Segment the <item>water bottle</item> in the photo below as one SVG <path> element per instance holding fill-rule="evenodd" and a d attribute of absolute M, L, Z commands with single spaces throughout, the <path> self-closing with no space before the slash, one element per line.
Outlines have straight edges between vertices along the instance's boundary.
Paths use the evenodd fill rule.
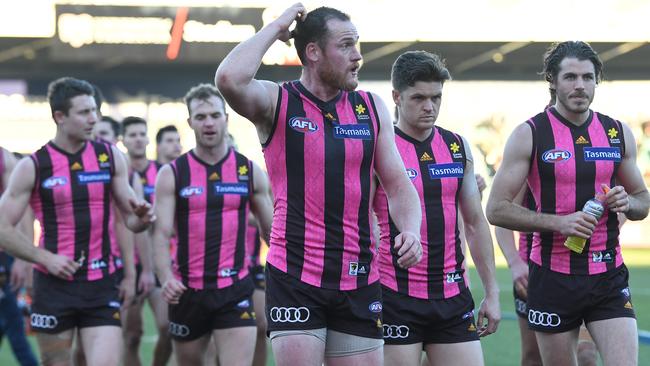
<path fill-rule="evenodd" d="M 598 220 L 602 215 L 604 211 L 604 207 L 601 201 L 594 198 L 586 202 L 582 210 L 584 212 L 593 216 Z M 587 239 L 582 238 L 574 236 L 569 236 L 564 243 L 564 246 L 577 253 L 582 253 L 584 249 L 585 245 Z"/>

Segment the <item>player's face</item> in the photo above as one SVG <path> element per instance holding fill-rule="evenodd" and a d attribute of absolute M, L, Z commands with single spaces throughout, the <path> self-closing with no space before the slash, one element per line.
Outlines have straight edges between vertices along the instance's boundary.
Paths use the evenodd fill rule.
<path fill-rule="evenodd" d="M 223 101 L 215 96 L 205 100 L 195 99 L 191 100 L 190 104 L 191 116 L 188 121 L 195 134 L 197 146 L 201 145 L 206 148 L 211 148 L 226 143 L 227 127 L 227 116 L 224 111 Z"/>
<path fill-rule="evenodd" d="M 336 19 L 332 19 L 327 22 L 328 30 L 328 34 L 322 52 L 322 60 L 319 65 L 319 77 L 329 85 L 339 89 L 351 91 L 356 89 L 358 82 L 358 74 L 362 57 L 357 47 L 359 37 L 355 26 L 349 21 L 341 21 Z"/>
<path fill-rule="evenodd" d="M 60 111 L 56 111 L 54 115 L 56 122 L 63 133 L 73 140 L 84 141 L 92 139 L 93 135 L 93 128 L 97 121 L 96 105 L 92 96 L 88 95 L 79 95 L 70 99 L 71 106 L 67 115 Z"/>
<path fill-rule="evenodd" d="M 401 92 L 397 91 L 393 91 L 393 97 L 399 112 L 399 123 L 419 131 L 432 129 L 437 119 L 441 103 L 443 85 L 441 82 L 429 81 L 418 81 L 412 86 L 407 88 Z"/>
<path fill-rule="evenodd" d="M 99 120 L 95 125 L 93 130 L 93 134 L 94 138 L 99 138 L 110 143 L 115 144 L 117 141 L 117 139 L 110 123 Z"/>
<path fill-rule="evenodd" d="M 149 139 L 147 135 L 147 126 L 141 123 L 140 123 L 130 125 L 124 132 L 123 141 L 124 145 L 127 149 L 130 156 L 136 158 L 146 157 L 146 148 L 149 143 Z"/>
<path fill-rule="evenodd" d="M 171 161 L 177 158 L 181 154 L 182 148 L 180 142 L 180 135 L 176 132 L 170 131 L 163 134 L 160 142 L 158 145 L 158 155 L 166 161 Z"/>
<path fill-rule="evenodd" d="M 571 113 L 578 114 L 587 112 L 594 97 L 596 82 L 595 68 L 592 62 L 588 60 L 579 60 L 576 58 L 564 58 L 560 63 L 560 69 L 556 78 L 550 86 L 556 90 L 557 100 L 555 104 L 557 108 Z"/>

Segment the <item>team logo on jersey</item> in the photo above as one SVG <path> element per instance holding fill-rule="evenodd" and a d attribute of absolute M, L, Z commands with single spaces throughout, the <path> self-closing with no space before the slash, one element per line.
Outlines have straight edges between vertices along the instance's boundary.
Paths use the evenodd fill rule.
<path fill-rule="evenodd" d="M 90 269 L 93 270 L 99 270 L 105 268 L 109 267 L 108 266 L 106 262 L 100 259 L 95 259 L 97 260 L 92 260 L 90 263 Z"/>
<path fill-rule="evenodd" d="M 581 136 L 580 136 L 576 139 L 575 144 L 588 144 L 589 142 L 585 137 Z"/>
<path fill-rule="evenodd" d="M 235 268 L 224 268 L 219 271 L 219 277 L 224 277 L 224 278 L 236 276 L 238 274 L 239 270 Z"/>
<path fill-rule="evenodd" d="M 426 152 L 424 152 L 420 158 L 419 160 L 422 162 L 427 161 L 431 161 L 433 160 L 431 156 Z"/>
<path fill-rule="evenodd" d="M 407 176 L 412 180 L 414 180 L 416 177 L 417 179 L 418 174 L 417 170 L 411 168 L 407 168 L 406 171 Z"/>
<path fill-rule="evenodd" d="M 214 183 L 213 186 L 215 195 L 222 195 L 231 194 L 243 196 L 247 196 L 249 192 L 248 184 L 244 183 Z"/>
<path fill-rule="evenodd" d="M 242 165 L 238 167 L 238 175 L 239 175 L 238 179 L 241 180 L 247 180 L 249 179 L 247 173 L 248 175 L 249 170 L 247 166 L 246 165 Z"/>
<path fill-rule="evenodd" d="M 615 256 L 615 252 L 614 248 L 609 250 L 592 252 L 592 262 L 597 263 L 612 263 L 614 260 Z"/>
<path fill-rule="evenodd" d="M 454 158 L 458 159 L 463 157 L 461 153 L 459 153 L 460 149 L 460 146 L 455 142 L 453 142 L 453 143 L 449 145 L 450 150 L 452 153 L 453 158 Z"/>
<path fill-rule="evenodd" d="M 572 154 L 567 150 L 555 149 L 545 151 L 542 155 L 542 160 L 547 163 L 559 163 L 567 160 L 571 158 Z"/>
<path fill-rule="evenodd" d="M 237 305 L 237 307 L 242 308 L 248 308 L 250 305 L 250 301 L 247 299 L 240 301 Z"/>
<path fill-rule="evenodd" d="M 155 186 L 149 185 L 143 185 L 143 190 L 145 195 L 150 195 L 154 193 L 155 191 Z"/>
<path fill-rule="evenodd" d="M 349 125 L 338 125 L 334 126 L 334 137 L 340 139 L 349 138 L 353 139 L 370 140 L 372 137 L 370 129 L 367 124 L 351 124 Z"/>
<path fill-rule="evenodd" d="M 296 131 L 303 133 L 312 133 L 318 131 L 318 125 L 308 118 L 304 117 L 294 117 L 289 120 L 289 126 Z"/>
<path fill-rule="evenodd" d="M 71 165 L 70 170 L 74 171 L 78 170 L 82 170 L 83 168 L 83 167 L 79 162 L 75 162 Z"/>
<path fill-rule="evenodd" d="M 626 287 L 624 288 L 620 291 L 626 298 L 630 298 L 630 292 L 629 287 Z"/>
<path fill-rule="evenodd" d="M 455 272 L 451 272 L 446 274 L 446 282 L 449 283 L 455 283 L 462 282 L 464 279 L 462 275 L 464 273 L 461 271 L 457 271 Z"/>
<path fill-rule="evenodd" d="M 369 305 L 369 310 L 372 312 L 377 313 L 381 313 L 381 312 L 383 308 L 381 302 L 377 301 L 375 301 Z"/>
<path fill-rule="evenodd" d="M 584 161 L 608 161 L 621 162 L 622 155 L 619 147 L 584 147 Z"/>
<path fill-rule="evenodd" d="M 361 120 L 365 120 L 370 118 L 366 113 L 366 108 L 361 104 L 359 104 L 355 106 L 355 110 L 357 114 L 358 119 Z"/>
<path fill-rule="evenodd" d="M 179 195 L 184 198 L 188 198 L 192 196 L 200 196 L 203 192 L 203 187 L 195 186 L 188 186 L 183 188 L 179 191 Z"/>
<path fill-rule="evenodd" d="M 462 178 L 464 174 L 464 168 L 462 164 L 457 162 L 455 163 L 433 164 L 429 164 L 428 167 L 429 174 L 431 179 L 454 178 Z"/>
<path fill-rule="evenodd" d="M 352 276 L 366 276 L 370 273 L 370 268 L 369 264 L 365 263 L 357 262 L 350 262 L 349 265 L 349 272 L 348 274 Z"/>
<path fill-rule="evenodd" d="M 213 172 L 208 178 L 209 181 L 215 181 L 220 179 L 220 177 L 218 173 L 217 172 Z"/>
<path fill-rule="evenodd" d="M 110 164 L 108 155 L 105 153 L 101 153 L 98 157 L 99 165 L 101 168 L 105 168 L 110 167 Z"/>
<path fill-rule="evenodd" d="M 56 176 L 45 179 L 42 183 L 42 187 L 46 189 L 52 189 L 58 187 L 65 186 L 68 182 L 67 178 L 65 177 Z"/>
<path fill-rule="evenodd" d="M 618 133 L 617 129 L 613 128 L 610 128 L 607 133 L 610 138 L 610 139 L 617 138 L 618 134 Z"/>
<path fill-rule="evenodd" d="M 81 172 L 77 173 L 77 182 L 80 184 L 107 183 L 111 182 L 111 174 L 106 171 L 98 171 L 94 172 Z"/>

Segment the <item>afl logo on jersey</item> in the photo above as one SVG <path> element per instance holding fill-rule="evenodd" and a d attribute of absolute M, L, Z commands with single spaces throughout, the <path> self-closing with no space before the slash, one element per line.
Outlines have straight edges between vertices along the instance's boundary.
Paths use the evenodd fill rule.
<path fill-rule="evenodd" d="M 203 192 L 203 187 L 192 186 L 189 186 L 182 188 L 179 193 L 180 196 L 184 198 L 188 198 L 192 196 L 198 196 L 202 194 Z"/>
<path fill-rule="evenodd" d="M 413 180 L 418 176 L 418 172 L 414 169 L 410 168 L 407 168 L 406 171 L 406 173 L 409 179 Z"/>
<path fill-rule="evenodd" d="M 542 160 L 547 163 L 557 163 L 565 161 L 571 158 L 572 154 L 568 151 L 559 149 L 551 149 L 553 150 L 548 150 L 543 153 L 542 156 Z"/>
<path fill-rule="evenodd" d="M 67 178 L 65 177 L 58 177 L 54 176 L 54 177 L 47 178 L 47 179 L 43 181 L 42 186 L 43 188 L 48 189 L 54 189 L 52 188 L 63 186 L 67 184 Z"/>
<path fill-rule="evenodd" d="M 317 131 L 318 127 L 313 121 L 308 118 L 304 117 L 294 117 L 289 120 L 289 126 L 296 131 L 303 133 L 312 133 Z"/>

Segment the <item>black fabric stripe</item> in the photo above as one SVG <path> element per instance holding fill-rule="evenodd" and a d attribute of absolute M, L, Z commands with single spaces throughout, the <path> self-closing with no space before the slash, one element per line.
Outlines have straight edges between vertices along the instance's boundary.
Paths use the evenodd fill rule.
<path fill-rule="evenodd" d="M 189 203 L 188 199 L 183 197 L 179 194 L 182 189 L 190 185 L 190 171 L 188 159 L 188 153 L 187 153 L 176 159 L 176 168 L 174 169 L 176 186 L 175 184 L 177 236 L 178 241 L 177 246 L 177 264 L 183 285 L 189 286 Z"/>
<path fill-rule="evenodd" d="M 373 137 L 371 140 L 361 140 L 363 144 L 363 159 L 360 168 L 359 174 L 360 178 L 361 200 L 358 212 L 358 221 L 357 221 L 359 240 L 359 255 L 358 259 L 359 263 L 371 264 L 373 258 L 373 254 L 371 250 L 371 227 L 369 214 L 371 178 L 371 165 L 373 157 L 375 142 L 375 126 L 371 119 L 363 120 L 359 119 L 359 114 L 355 114 L 357 124 L 367 124 Z M 364 100 L 357 92 L 348 94 L 348 101 L 354 107 L 360 103 L 367 111 L 370 111 Z M 357 276 L 357 287 L 367 286 L 369 277 L 368 275 Z"/>
<path fill-rule="evenodd" d="M 79 184 L 77 174 L 81 172 L 87 172 L 88 167 L 85 166 L 82 157 L 86 150 L 91 148 L 91 146 L 86 145 L 81 151 L 71 155 L 67 155 L 68 163 L 68 169 L 70 173 L 71 180 L 72 200 L 74 202 L 73 209 L 73 217 L 75 224 L 74 258 L 79 258 L 83 255 L 86 259 L 84 264 L 75 274 L 76 279 L 85 279 L 93 261 L 90 257 L 89 249 L 91 221 L 90 216 L 90 211 L 88 203 L 89 199 L 88 186 L 85 184 Z M 81 170 L 73 171 L 69 168 L 75 163 L 79 163 L 84 168 Z"/>
<path fill-rule="evenodd" d="M 620 235 L 618 216 L 616 213 L 610 211 L 608 217 L 606 224 L 607 234 L 606 250 L 615 249 L 619 244 L 619 233 Z M 623 159 L 625 152 L 625 146 L 624 133 L 620 122 L 605 115 L 598 114 L 598 118 L 601 123 L 606 134 L 610 128 L 616 128 L 619 132 L 619 136 L 620 144 L 612 144 L 610 139 L 609 145 L 610 147 L 614 146 L 618 146 L 620 147 Z M 617 185 L 616 178 L 618 170 L 620 166 L 620 162 L 614 162 L 614 170 L 611 178 L 608 183 L 610 188 Z M 616 262 L 614 259 L 612 262 L 606 263 L 606 267 L 608 271 L 616 268 Z"/>
<path fill-rule="evenodd" d="M 337 288 L 340 284 L 342 267 L 349 264 L 343 264 L 344 240 L 343 226 L 345 202 L 345 162 L 346 152 L 344 139 L 338 139 L 334 137 L 334 124 L 324 116 L 329 112 L 334 116 L 334 121 L 339 121 L 335 103 L 324 105 L 321 112 L 323 116 L 325 161 L 324 166 L 324 184 L 325 196 L 324 220 L 325 228 L 324 263 L 321 281 L 322 285 L 331 288 Z"/>
<path fill-rule="evenodd" d="M 555 214 L 556 205 L 555 188 L 555 177 L 554 164 L 545 163 L 542 159 L 543 152 L 555 148 L 555 143 L 554 136 L 550 122 L 546 113 L 541 113 L 534 118 L 535 127 L 533 131 L 534 138 L 537 163 L 540 180 L 540 200 L 541 212 L 551 214 Z M 553 242 L 553 232 L 548 231 L 546 232 L 540 232 L 541 248 L 541 262 L 542 267 L 550 268 Z"/>
<path fill-rule="evenodd" d="M 42 206 L 44 245 L 45 249 L 54 253 L 58 253 L 58 236 L 57 211 L 54 202 L 54 194 L 52 189 L 46 189 L 42 187 L 42 182 L 48 178 L 52 177 L 53 173 L 52 159 L 46 147 L 45 146 L 36 152 L 32 159 L 35 161 L 36 176 L 35 189 L 40 196 Z"/>
<path fill-rule="evenodd" d="M 209 177 L 215 172 L 223 181 L 223 162 L 212 166 L 201 165 L 200 169 L 205 169 L 205 175 L 206 179 L 205 183 L 207 198 L 207 203 L 205 211 L 205 242 L 204 240 L 203 288 L 216 288 L 216 282 L 219 275 L 220 253 L 223 235 L 223 229 L 224 195 L 216 195 L 214 184 L 218 182 L 210 181 Z M 225 161 L 233 158 L 228 157 Z"/>
<path fill-rule="evenodd" d="M 423 187 L 423 198 L 425 206 L 428 253 L 427 271 L 428 293 L 428 298 L 440 298 L 444 297 L 444 260 L 445 256 L 444 239 L 445 219 L 441 199 L 442 190 L 440 179 L 431 179 L 429 173 L 428 164 L 436 164 L 436 158 L 433 152 L 432 144 L 434 139 L 425 144 L 416 144 L 415 148 L 419 161 Z M 420 158 L 425 152 L 434 160 L 428 161 L 421 161 Z"/>
<path fill-rule="evenodd" d="M 571 136 L 574 148 L 575 172 L 576 179 L 574 188 L 575 196 L 575 211 L 581 210 L 587 201 L 595 197 L 595 193 L 594 183 L 596 179 L 596 167 L 594 162 L 588 162 L 584 160 L 584 147 L 592 147 L 592 142 L 585 124 L 578 127 L 570 127 Z M 570 273 L 575 274 L 589 274 L 589 253 L 591 240 L 587 240 L 583 252 L 579 254 L 570 250 Z M 588 140 L 588 144 L 576 144 L 576 140 L 581 136 Z"/>
<path fill-rule="evenodd" d="M 249 184 L 249 194 L 246 196 L 240 196 L 240 204 L 238 210 L 238 219 L 237 234 L 235 254 L 234 263 L 234 267 L 239 270 L 243 269 L 246 265 L 246 239 L 248 220 L 246 213 L 246 209 L 249 204 L 251 195 L 253 194 L 252 186 L 253 172 L 251 163 L 249 162 L 247 158 L 240 154 L 236 153 L 237 164 L 236 169 L 240 166 L 248 166 L 248 170 L 247 174 L 248 180 L 245 182 Z M 237 276 L 232 279 L 237 280 Z"/>
<path fill-rule="evenodd" d="M 283 88 L 279 86 L 278 87 L 278 97 L 276 103 L 276 108 L 274 117 L 269 135 L 267 139 L 267 140 L 262 143 L 261 142 L 262 149 L 263 148 L 267 147 L 270 143 L 275 133 L 276 127 L 278 123 L 279 116 L 281 109 L 282 96 L 283 92 Z"/>
<path fill-rule="evenodd" d="M 535 200 L 533 195 L 529 188 L 527 189 L 525 194 L 524 203 L 524 207 L 528 208 L 528 209 L 536 212 L 537 210 Z M 533 240 L 534 233 L 530 232 L 531 233 L 520 233 L 520 235 L 525 235 L 526 255 L 527 263 L 530 256 L 532 248 Z"/>
<path fill-rule="evenodd" d="M 295 278 L 301 279 L 304 264 L 305 224 L 305 175 L 304 166 L 305 162 L 304 149 L 304 134 L 300 133 L 285 125 L 285 152 L 287 193 L 287 215 L 285 225 L 286 231 L 285 235 L 286 239 L 287 273 Z M 284 118 L 286 123 L 293 117 L 305 117 L 304 107 L 299 93 L 288 84 L 283 85 L 288 90 L 287 114 Z"/>

